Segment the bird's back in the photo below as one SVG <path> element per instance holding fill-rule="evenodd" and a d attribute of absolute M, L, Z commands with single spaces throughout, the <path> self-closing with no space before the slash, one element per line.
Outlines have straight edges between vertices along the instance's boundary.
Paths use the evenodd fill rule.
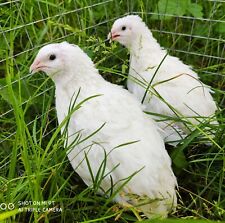
<path fill-rule="evenodd" d="M 144 79 L 146 84 L 150 82 L 154 74 L 155 76 L 152 81 L 152 86 L 167 103 L 165 103 L 156 96 L 150 96 L 145 102 L 147 106 L 147 110 L 157 113 L 167 115 L 174 116 L 174 111 L 171 110 L 167 104 L 173 107 L 182 116 L 190 117 L 197 116 L 201 116 L 206 117 L 214 115 L 214 114 L 217 109 L 216 105 L 210 93 L 210 88 L 201 82 L 197 74 L 193 71 L 191 67 L 185 64 L 178 58 L 173 56 L 167 55 L 165 50 L 159 47 L 157 41 L 152 43 L 157 46 L 153 47 L 155 51 L 143 46 L 142 50 L 140 51 L 140 55 L 134 56 L 131 55 L 132 60 L 130 62 L 130 70 L 129 75 L 134 76 L 140 80 Z M 145 90 L 145 88 L 137 84 L 133 80 L 128 80 L 128 89 L 135 94 L 138 99 L 142 100 Z M 193 123 L 197 124 L 196 119 L 190 119 Z M 165 60 L 160 64 L 163 59 Z"/>

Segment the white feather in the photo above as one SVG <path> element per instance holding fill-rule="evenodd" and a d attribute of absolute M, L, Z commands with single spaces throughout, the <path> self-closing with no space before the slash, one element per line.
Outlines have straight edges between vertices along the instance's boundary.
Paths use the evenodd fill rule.
<path fill-rule="evenodd" d="M 154 201 L 139 208 L 149 217 L 157 215 L 164 217 L 176 206 L 176 195 L 175 188 L 177 183 L 171 167 L 171 160 L 165 149 L 163 140 L 158 132 L 154 122 L 148 116 L 142 112 L 139 102 L 127 91 L 119 86 L 111 84 L 103 79 L 99 74 L 93 63 L 90 59 L 79 47 L 65 43 L 47 45 L 41 49 L 31 67 L 31 71 L 41 70 L 47 73 L 54 81 L 56 88 L 56 107 L 59 124 L 61 123 L 68 113 L 70 103 L 73 96 L 81 89 L 77 103 L 93 95 L 102 95 L 85 102 L 80 109 L 71 116 L 68 127 L 69 139 L 69 144 L 73 141 L 75 132 L 80 131 L 83 139 L 91 134 L 105 123 L 104 127 L 98 132 L 87 140 L 79 144 L 68 153 L 68 157 L 73 167 L 89 187 L 93 184 L 91 176 L 86 162 L 84 159 L 86 152 L 95 177 L 104 157 L 104 150 L 108 153 L 105 174 L 110 173 L 102 181 L 101 186 L 106 192 L 111 186 L 111 178 L 116 184 L 114 190 L 123 182 L 122 180 L 140 170 L 123 188 L 121 192 L 115 197 L 115 201 L 124 204 L 137 205 L 145 199 L 150 199 Z M 134 141 L 138 142 L 113 149 L 119 145 Z M 55 55 L 56 58 L 53 62 L 49 60 L 50 55 Z M 100 189 L 99 193 L 103 193 Z"/>
<path fill-rule="evenodd" d="M 129 76 L 127 84 L 129 91 L 131 92 L 141 101 L 145 92 L 145 88 L 136 83 L 132 79 L 137 79 L 143 82 L 149 83 L 158 68 L 159 68 L 153 80 L 151 85 L 167 103 L 163 102 L 157 95 L 149 94 L 145 100 L 146 109 L 154 113 L 161 114 L 172 117 L 177 116 L 174 112 L 168 105 L 172 106 L 177 112 L 178 116 L 182 117 L 186 117 L 188 121 L 195 125 L 202 121 L 204 121 L 204 117 L 209 117 L 214 116 L 217 107 L 210 93 L 210 89 L 200 81 L 198 75 L 192 70 L 190 66 L 186 65 L 176 57 L 171 56 L 167 54 L 166 50 L 161 48 L 146 25 L 139 16 L 129 15 L 115 21 L 112 27 L 111 34 L 113 39 L 126 46 L 130 52 L 130 63 Z M 173 122 L 166 123 L 162 122 L 158 122 L 160 127 L 166 131 L 163 134 L 165 141 L 176 140 L 182 139 L 190 131 L 180 122 L 173 123 Z M 215 120 L 210 123 L 213 124 L 218 124 Z M 126 29 L 122 31 L 122 27 L 126 27 Z M 179 129 L 179 133 L 177 133 L 176 129 Z M 163 59 L 164 59 L 160 67 L 159 66 Z M 203 118 L 199 118 L 201 115 Z"/>

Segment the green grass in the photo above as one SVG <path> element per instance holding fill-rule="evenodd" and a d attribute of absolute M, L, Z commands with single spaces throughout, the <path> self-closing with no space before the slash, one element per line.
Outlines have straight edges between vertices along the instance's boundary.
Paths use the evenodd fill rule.
<path fill-rule="evenodd" d="M 185 10 L 171 7 L 168 13 L 183 16 L 210 18 L 212 22 L 184 18 L 166 17 L 161 18 L 152 16 L 146 13 L 166 11 L 158 0 L 126 1 L 118 1 L 78 0 L 64 2 L 60 1 L 31 1 L 27 0 L 0 6 L 0 112 L 0 204 L 14 203 L 15 209 L 11 212 L 7 210 L 0 211 L 0 222 L 115 222 L 135 222 L 143 218 L 133 209 L 127 210 L 112 202 L 113 194 L 108 199 L 95 193 L 101 181 L 101 169 L 94 188 L 87 188 L 72 168 L 67 158 L 64 144 L 66 133 L 61 136 L 54 108 L 54 85 L 46 76 L 39 74 L 32 75 L 28 74 L 29 67 L 40 46 L 46 43 L 66 40 L 78 44 L 83 47 L 96 64 L 103 76 L 109 81 L 121 85 L 125 84 L 129 66 L 129 57 L 127 51 L 117 44 L 110 45 L 105 42 L 106 36 L 114 20 L 118 17 L 128 12 L 134 11 L 139 13 L 153 30 L 161 30 L 173 33 L 162 33 L 155 31 L 154 35 L 159 41 L 161 45 L 168 48 L 173 47 L 170 53 L 179 57 L 197 70 L 203 81 L 213 87 L 215 100 L 221 109 L 217 114 L 217 118 L 220 124 L 217 128 L 210 126 L 216 133 L 216 137 L 212 141 L 212 145 L 208 146 L 203 143 L 208 137 L 205 124 L 200 124 L 183 142 L 175 148 L 167 148 L 173 160 L 173 167 L 178 179 L 180 199 L 177 211 L 171 214 L 170 219 L 164 222 L 187 222 L 193 222 L 200 223 L 206 220 L 225 220 L 225 157 L 224 153 L 225 143 L 225 116 L 224 112 L 225 98 L 225 77 L 224 42 L 225 32 L 223 26 L 217 20 L 224 20 L 225 3 L 199 0 L 194 8 L 202 7 L 202 15 L 199 11 L 193 12 L 189 4 L 184 5 Z M 55 201 L 49 207 L 61 208 L 63 212 L 54 212 L 50 210 L 46 212 L 21 212 L 17 211 L 19 201 Z M 175 32 L 203 37 L 208 37 L 212 39 L 176 35 Z M 185 54 L 186 50 L 199 55 Z"/>

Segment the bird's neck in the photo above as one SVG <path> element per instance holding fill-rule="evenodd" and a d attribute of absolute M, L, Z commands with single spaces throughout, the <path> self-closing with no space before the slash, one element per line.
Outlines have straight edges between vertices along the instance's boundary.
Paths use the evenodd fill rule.
<path fill-rule="evenodd" d="M 93 80 L 98 79 L 98 72 L 94 66 L 86 66 L 82 64 L 79 66 L 73 66 L 64 68 L 64 69 L 61 73 L 61 71 L 55 75 L 52 76 L 53 81 L 54 81 L 56 86 L 68 87 L 72 87 L 74 88 L 77 86 L 88 86 Z"/>
<path fill-rule="evenodd" d="M 161 61 L 166 54 L 166 50 L 163 50 L 160 46 L 157 41 L 153 36 L 151 32 L 147 27 L 143 27 L 142 33 L 135 38 L 134 38 L 132 43 L 129 49 L 130 53 L 130 65 L 139 72 L 145 71 L 149 68 L 153 67 L 158 66 Z"/>
<path fill-rule="evenodd" d="M 72 97 L 74 94 L 74 92 L 78 92 L 81 88 L 81 91 L 85 94 L 82 96 L 87 97 L 89 97 L 96 90 L 96 86 L 101 84 L 103 79 L 98 73 L 97 69 L 95 67 L 91 66 L 76 66 L 78 67 L 74 67 L 68 68 L 63 72 L 53 77 L 52 78 L 58 91 L 65 90 L 67 91 L 69 97 Z"/>

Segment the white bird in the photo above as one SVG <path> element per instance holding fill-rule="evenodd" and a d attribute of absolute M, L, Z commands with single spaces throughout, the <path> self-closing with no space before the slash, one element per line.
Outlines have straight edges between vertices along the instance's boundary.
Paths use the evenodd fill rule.
<path fill-rule="evenodd" d="M 99 191 L 99 193 L 108 195 L 112 182 L 114 191 L 123 183 L 126 178 L 136 173 L 131 179 L 114 198 L 115 201 L 123 205 L 140 205 L 140 210 L 144 212 L 149 218 L 156 216 L 166 217 L 169 212 L 176 207 L 176 179 L 171 168 L 171 160 L 164 146 L 163 140 L 157 130 L 154 121 L 150 120 L 148 116 L 142 112 L 139 102 L 126 90 L 119 86 L 111 84 L 103 79 L 99 74 L 92 61 L 78 46 L 70 44 L 66 42 L 46 45 L 40 50 L 30 68 L 31 73 L 43 71 L 54 81 L 56 89 L 56 106 L 58 121 L 61 124 L 69 112 L 72 99 L 77 93 L 80 90 L 76 103 L 80 103 L 87 98 L 96 95 L 98 96 L 84 102 L 80 108 L 71 115 L 68 126 L 69 143 L 73 142 L 76 136 L 75 133 L 80 132 L 81 137 L 80 141 L 72 150 L 68 152 L 68 157 L 73 167 L 88 186 L 93 186 L 93 182 L 85 156 L 87 156 L 92 170 L 93 176 L 96 177 L 101 164 L 105 158 L 104 151 L 107 155 L 106 167 Z M 93 133 L 102 126 L 102 128 L 94 134 Z M 135 143 L 125 144 L 129 142 Z"/>
<path fill-rule="evenodd" d="M 181 122 L 168 121 L 158 122 L 159 125 L 164 131 L 163 137 L 165 142 L 170 142 L 175 145 L 193 129 L 193 125 L 197 125 L 201 122 L 207 121 L 211 124 L 219 124 L 212 118 L 214 115 L 217 107 L 210 93 L 209 87 L 200 82 L 198 75 L 192 70 L 190 66 L 186 65 L 176 57 L 168 55 L 166 50 L 160 47 L 157 41 L 153 36 L 151 32 L 139 16 L 135 15 L 130 15 L 117 19 L 114 23 L 108 37 L 124 45 L 130 51 L 130 65 L 127 86 L 129 91 L 132 92 L 141 102 L 145 94 L 147 84 L 151 82 L 150 91 L 144 102 L 146 111 L 171 117 L 185 117 L 187 122 L 192 123 L 189 127 Z M 158 117 L 154 117 L 154 119 L 161 119 Z M 143 84 L 137 84 L 138 81 Z"/>

